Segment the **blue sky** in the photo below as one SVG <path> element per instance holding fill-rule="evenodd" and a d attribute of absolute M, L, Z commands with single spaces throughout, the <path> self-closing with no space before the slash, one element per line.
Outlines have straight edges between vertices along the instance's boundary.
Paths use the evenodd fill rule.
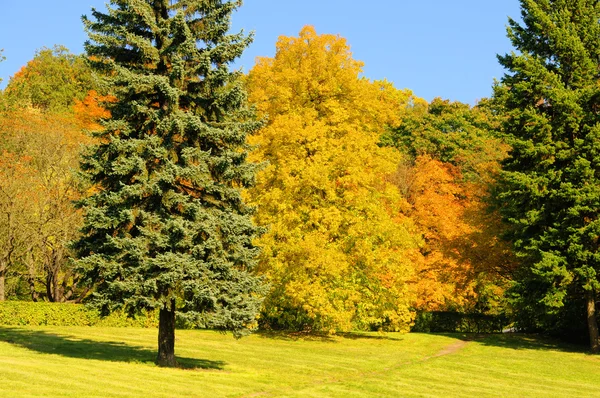
<path fill-rule="evenodd" d="M 233 18 L 233 28 L 255 31 L 255 42 L 237 63 L 247 71 L 252 67 L 256 56 L 273 56 L 278 35 L 295 36 L 304 25 L 314 25 L 317 32 L 338 34 L 347 39 L 356 58 L 365 63 L 364 75 L 372 79 L 389 79 L 399 88 L 409 88 L 417 95 L 428 100 L 440 97 L 474 104 L 476 100 L 490 95 L 493 79 L 503 76 L 503 71 L 496 61 L 496 55 L 512 51 L 505 31 L 508 15 L 516 19 L 520 14 L 518 0 L 453 0 L 382 0 L 365 3 L 345 0 L 247 0 Z M 0 26 L 0 48 L 4 48 L 5 62 L 0 63 L 0 77 L 5 81 L 34 56 L 36 49 L 62 44 L 75 53 L 80 53 L 86 37 L 80 19 L 81 15 L 89 13 L 91 7 L 104 9 L 105 0 L 32 0 L 25 2 L 4 0 L 2 6 L 3 17 Z"/>

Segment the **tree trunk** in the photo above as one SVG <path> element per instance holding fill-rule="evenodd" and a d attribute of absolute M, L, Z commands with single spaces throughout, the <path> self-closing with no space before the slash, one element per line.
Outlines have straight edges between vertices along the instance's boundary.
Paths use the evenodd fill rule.
<path fill-rule="evenodd" d="M 163 308 L 160 309 L 159 318 L 158 350 L 157 364 L 160 366 L 169 367 L 173 367 L 177 366 L 174 352 L 175 336 L 175 299 L 171 299 L 170 303 L 166 304 Z"/>
<path fill-rule="evenodd" d="M 39 296 L 38 292 L 36 291 L 35 284 L 35 279 L 30 276 L 28 278 L 28 282 L 30 290 L 31 297 L 33 302 L 38 302 Z"/>
<path fill-rule="evenodd" d="M 36 272 L 34 250 L 34 245 L 28 247 L 27 252 L 26 250 L 27 255 L 25 258 L 25 264 L 26 262 L 28 272 L 27 276 L 27 280 L 29 287 L 31 296 L 33 302 L 38 302 L 39 294 L 36 289 L 36 276 L 37 278 Z"/>
<path fill-rule="evenodd" d="M 9 214 L 8 220 L 9 232 L 10 236 L 8 240 L 8 248 L 5 254 L 0 259 L 0 302 L 5 301 L 6 297 L 5 285 L 6 281 L 6 273 L 8 269 L 12 266 L 12 256 L 15 249 L 15 238 L 12 234 L 11 225 L 11 219 Z"/>
<path fill-rule="evenodd" d="M 586 292 L 587 302 L 587 319 L 590 341 L 590 346 L 592 353 L 596 354 L 600 353 L 600 343 L 598 325 L 596 317 L 595 302 L 595 293 L 591 290 Z"/>
<path fill-rule="evenodd" d="M 6 270 L 4 269 L 0 269 L 0 302 L 6 301 L 5 300 L 5 278 Z"/>
<path fill-rule="evenodd" d="M 53 296 L 54 290 L 53 292 L 52 276 L 50 272 L 47 272 L 46 277 L 46 295 L 49 302 L 55 302 L 54 295 Z"/>
<path fill-rule="evenodd" d="M 52 284 L 53 282 L 53 295 L 56 302 L 65 302 L 64 294 L 64 290 L 61 283 L 60 278 L 60 273 L 64 260 L 62 250 L 59 248 L 53 248 L 50 266 L 52 267 L 53 277 Z"/>

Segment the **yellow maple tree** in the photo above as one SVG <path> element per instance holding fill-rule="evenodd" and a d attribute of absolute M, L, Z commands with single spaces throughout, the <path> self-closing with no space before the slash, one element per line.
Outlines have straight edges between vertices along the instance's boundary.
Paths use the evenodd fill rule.
<path fill-rule="evenodd" d="M 401 212 L 408 205 L 396 186 L 385 178 L 395 171 L 401 155 L 391 148 L 383 148 L 378 145 L 380 134 L 387 125 L 397 124 L 405 110 L 421 102 L 407 90 L 397 90 L 387 81 L 373 81 L 360 77 L 363 64 L 353 59 L 345 39 L 335 35 L 319 35 L 309 25 L 301 31 L 299 37 L 279 37 L 275 58 L 260 58 L 247 79 L 250 100 L 269 122 L 250 142 L 257 148 L 252 155 L 253 160 L 269 162 L 258 178 L 258 183 L 248 194 L 250 201 L 258 206 L 256 221 L 269 229 L 258 243 L 263 248 L 260 269 L 271 284 L 272 289 L 265 302 L 263 323 L 271 327 L 337 331 L 359 328 L 407 330 L 412 320 L 411 305 L 414 301 L 406 282 L 412 277 L 412 256 L 418 255 L 419 238 L 411 221 Z"/>

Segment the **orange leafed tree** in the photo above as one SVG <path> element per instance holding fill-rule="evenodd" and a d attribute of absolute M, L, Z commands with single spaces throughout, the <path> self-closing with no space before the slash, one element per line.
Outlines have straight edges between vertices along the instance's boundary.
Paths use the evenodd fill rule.
<path fill-rule="evenodd" d="M 494 176 L 499 170 L 499 162 L 506 154 L 506 145 L 494 135 L 496 121 L 483 105 L 472 109 L 468 105 L 435 99 L 424 111 L 406 115 L 400 126 L 385 137 L 383 141 L 392 144 L 412 158 L 401 163 L 393 179 L 407 198 L 410 206 L 405 214 L 413 220 L 420 230 L 424 240 L 413 286 L 416 292 L 415 308 L 422 311 L 450 310 L 490 312 L 500 297 L 510 274 L 513 260 L 509 249 L 499 238 L 502 228 L 498 215 L 488 208 L 487 199 Z"/>
<path fill-rule="evenodd" d="M 102 104 L 107 103 L 115 102 L 116 98 L 112 96 L 107 96 L 101 95 L 95 90 L 90 90 L 83 100 L 76 100 L 73 107 L 76 119 L 83 129 L 89 131 L 97 131 L 102 128 L 100 121 L 104 119 L 109 119 L 111 116 L 110 112 Z"/>

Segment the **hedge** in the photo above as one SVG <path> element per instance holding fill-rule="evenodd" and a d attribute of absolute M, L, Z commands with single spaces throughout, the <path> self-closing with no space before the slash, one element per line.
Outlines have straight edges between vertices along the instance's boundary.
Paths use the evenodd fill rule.
<path fill-rule="evenodd" d="M 61 303 L 6 301 L 0 303 L 0 325 L 11 326 L 38 326 L 42 325 L 57 326 L 93 326 L 116 327 L 131 327 L 154 328 L 158 326 L 158 318 L 157 313 L 148 313 L 144 316 L 139 316 L 135 318 L 128 318 L 124 312 L 117 312 L 102 318 L 98 312 L 81 304 Z"/>
<path fill-rule="evenodd" d="M 501 333 L 510 323 L 509 319 L 503 315 L 490 315 L 474 313 L 444 312 L 439 311 L 437 312 L 424 312 L 417 314 L 414 325 L 411 331 L 416 332 L 434 332 L 432 333 L 445 332 L 476 333 Z"/>

